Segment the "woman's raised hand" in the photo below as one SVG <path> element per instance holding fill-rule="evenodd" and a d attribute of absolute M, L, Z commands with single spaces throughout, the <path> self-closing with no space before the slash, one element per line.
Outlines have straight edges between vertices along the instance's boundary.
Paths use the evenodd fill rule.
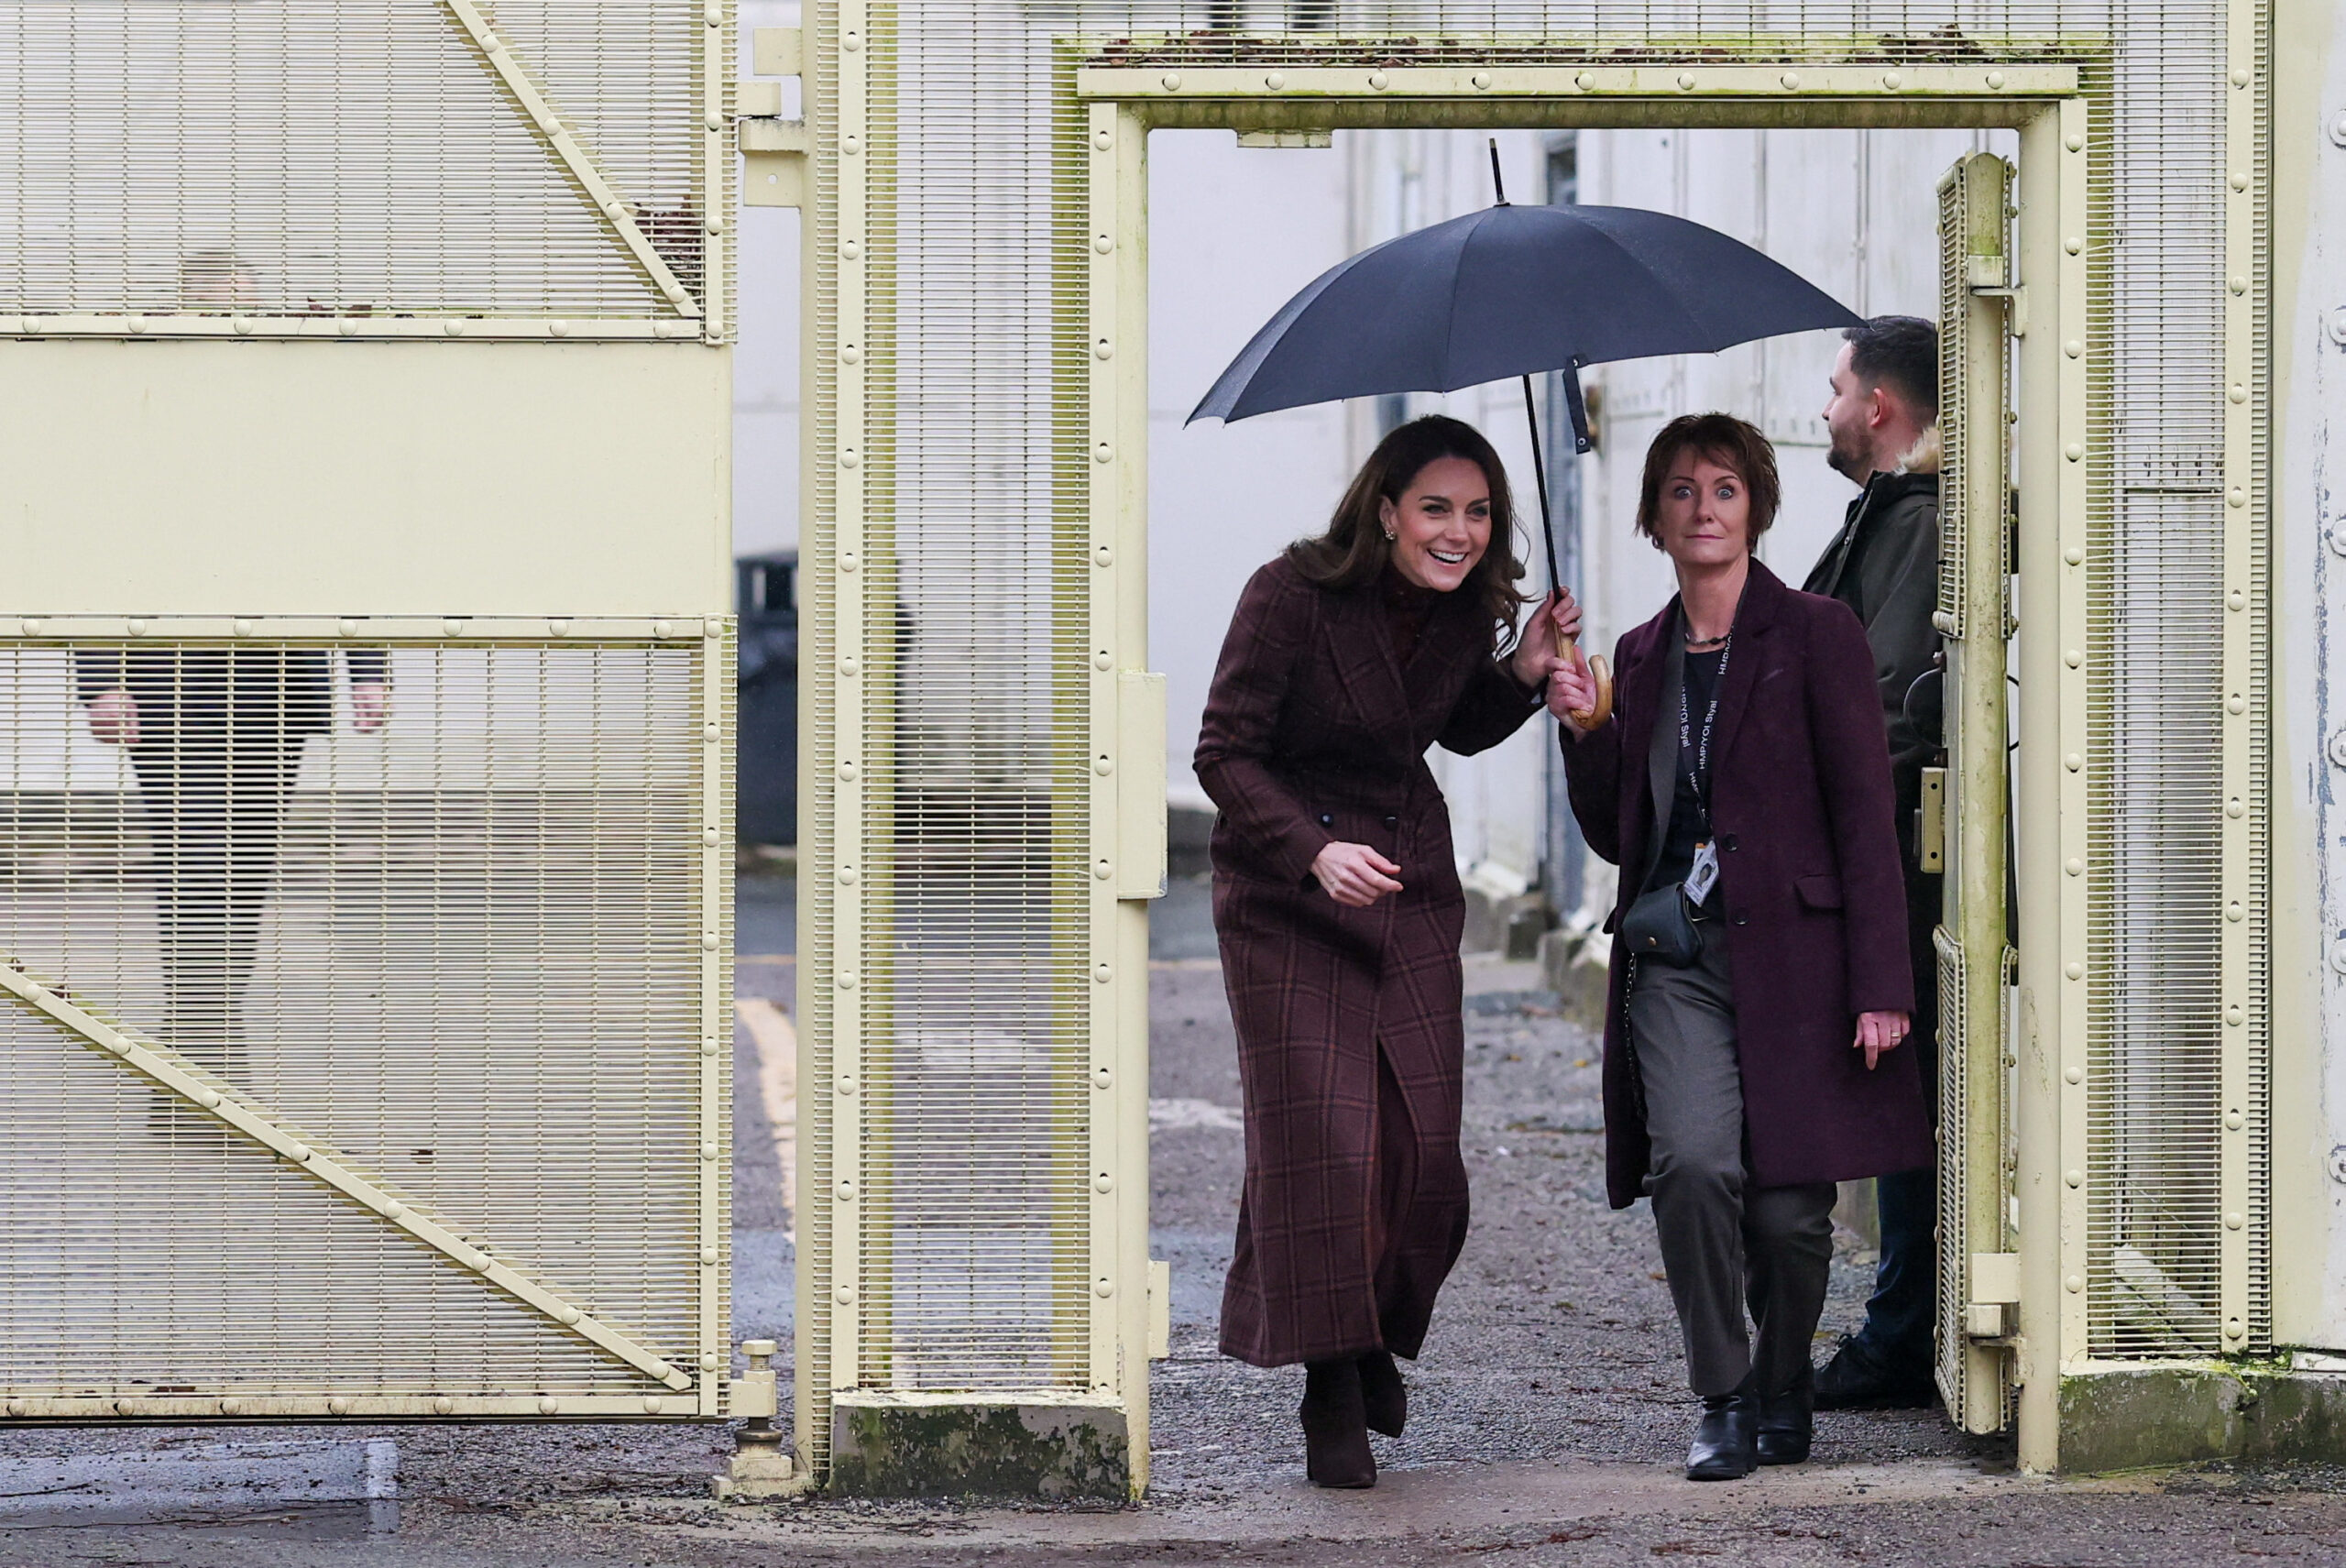
<path fill-rule="evenodd" d="M 1310 869 L 1332 900 L 1350 907 L 1367 907 L 1384 896 L 1400 891 L 1402 885 L 1397 879 L 1400 868 L 1365 844 L 1332 840 L 1320 850 Z"/>
<path fill-rule="evenodd" d="M 1577 637 L 1581 613 L 1567 590 L 1561 590 L 1541 602 L 1525 627 L 1509 661 L 1513 676 L 1522 687 L 1537 689 L 1542 687 L 1551 673 L 1562 667 L 1564 661 L 1555 652 L 1560 637 Z"/>
<path fill-rule="evenodd" d="M 1874 1011 L 1858 1014 L 1853 1048 L 1864 1050 L 1868 1071 L 1874 1070 L 1880 1057 L 1899 1046 L 1910 1029 L 1910 1014 L 1903 1012 Z"/>

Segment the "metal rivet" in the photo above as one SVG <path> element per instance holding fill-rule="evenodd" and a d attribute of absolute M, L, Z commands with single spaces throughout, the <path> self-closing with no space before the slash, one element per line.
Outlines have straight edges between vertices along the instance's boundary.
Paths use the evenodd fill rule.
<path fill-rule="evenodd" d="M 2245 1016 L 2243 1009 L 2236 1005 L 2226 1007 L 2223 1016 L 2227 1025 L 2236 1027 L 2243 1025 Z"/>
<path fill-rule="evenodd" d="M 1113 874 L 1113 862 L 1105 858 L 1100 858 L 1095 861 L 1093 871 L 1095 879 L 1104 881 L 1110 879 Z"/>
<path fill-rule="evenodd" d="M 840 866 L 836 874 L 838 883 L 841 885 L 854 885 L 860 877 L 857 869 L 851 865 Z"/>
<path fill-rule="evenodd" d="M 860 451 L 856 447 L 849 446 L 841 448 L 838 460 L 840 467 L 852 470 L 859 467 L 861 460 Z"/>
<path fill-rule="evenodd" d="M 485 1253 L 479 1253 L 467 1260 L 469 1266 L 476 1272 L 485 1274 L 490 1272 L 495 1266 L 495 1260 Z"/>
<path fill-rule="evenodd" d="M 1091 1184 L 1095 1192 L 1105 1195 L 1113 1191 L 1114 1187 L 1113 1178 L 1108 1173 L 1102 1172 L 1095 1176 Z"/>
<path fill-rule="evenodd" d="M 2067 150 L 2073 153 L 2081 151 L 2085 144 L 2083 136 L 2073 133 L 2064 137 L 2064 145 Z"/>
<path fill-rule="evenodd" d="M 2234 693 L 2226 701 L 2226 710 L 2235 716 L 2243 715 L 2246 710 L 2245 697 Z"/>
<path fill-rule="evenodd" d="M 47 620 L 38 618 L 27 618 L 21 621 L 22 631 L 27 635 L 38 636 L 44 632 L 47 627 Z"/>
<path fill-rule="evenodd" d="M 2230 74 L 2229 80 L 2233 87 L 2238 88 L 2245 87 L 2251 80 L 2250 73 L 2245 70 L 2234 70 Z"/>
<path fill-rule="evenodd" d="M 2083 759 L 2080 754 L 2073 752 L 2067 754 L 2064 760 L 2066 770 L 2073 773 L 2080 771 L 2083 764 Z"/>
<path fill-rule="evenodd" d="M 839 762 L 837 769 L 839 779 L 844 782 L 854 782 L 860 775 L 860 768 L 853 760 L 847 760 Z"/>
<path fill-rule="evenodd" d="M 541 1415 L 552 1416 L 559 1412 L 561 1407 L 558 1399 L 552 1396 L 541 1396 L 535 1407 Z"/>
<path fill-rule="evenodd" d="M 2235 509 L 2244 508 L 2247 498 L 2244 488 L 2241 487 L 2232 487 L 2227 490 L 2226 499 L 2229 506 Z"/>
<path fill-rule="evenodd" d="M 664 1400 L 659 1396 L 645 1396 L 641 1401 L 642 1408 L 647 1414 L 656 1415 L 661 1413 L 664 1407 Z"/>
<path fill-rule="evenodd" d="M 1093 766 L 1096 774 L 1104 777 L 1112 774 L 1114 767 L 1113 758 L 1103 754 L 1096 758 Z"/>
<path fill-rule="evenodd" d="M 1882 78 L 1882 84 L 1886 90 L 1898 91 L 1902 85 L 1902 76 L 1898 71 L 1889 71 Z"/>
<path fill-rule="evenodd" d="M 1096 565 L 1104 568 L 1113 565 L 1113 554 L 1110 546 L 1102 544 L 1096 547 L 1092 553 L 1092 558 Z"/>
<path fill-rule="evenodd" d="M 547 622 L 549 633 L 554 636 L 560 637 L 567 635 L 571 628 L 571 621 L 566 619 L 554 619 Z"/>
<path fill-rule="evenodd" d="M 856 1297 L 855 1288 L 850 1285 L 840 1285 L 835 1291 L 835 1300 L 841 1305 L 852 1305 Z"/>
<path fill-rule="evenodd" d="M 2080 1170 L 2073 1168 L 2066 1172 L 2064 1179 L 2066 1185 L 2072 1189 L 2080 1188 L 2084 1182 L 2084 1173 Z"/>
<path fill-rule="evenodd" d="M 858 973 L 851 970 L 839 971 L 835 977 L 835 987 L 842 991 L 853 991 L 858 983 Z"/>
<path fill-rule="evenodd" d="M 1114 1293 L 1114 1284 L 1109 1277 L 1102 1277 L 1095 1281 L 1094 1289 L 1095 1296 L 1104 1299 L 1111 1298 Z"/>
<path fill-rule="evenodd" d="M 842 553 L 839 558 L 839 568 L 843 573 L 852 574 L 860 568 L 860 554 L 854 551 L 847 551 Z"/>
<path fill-rule="evenodd" d="M 2064 455 L 2066 460 L 2073 463 L 2080 461 L 2085 454 L 2082 444 L 2077 443 L 2068 443 L 2064 449 Z"/>
<path fill-rule="evenodd" d="M 2244 1323 L 2236 1318 L 2227 1320 L 2224 1331 L 2227 1338 L 2237 1340 L 2244 1337 L 2245 1332 Z"/>
<path fill-rule="evenodd" d="M 2245 911 L 2242 904 L 2237 900 L 2227 904 L 2224 913 L 2227 920 L 2232 922 L 2239 922 L 2244 919 Z"/>
<path fill-rule="evenodd" d="M 720 1260 L 720 1253 L 714 1247 L 704 1247 L 698 1254 L 699 1260 L 705 1266 L 715 1266 Z"/>
<path fill-rule="evenodd" d="M 2229 388 L 2227 395 L 2230 401 L 2236 405 L 2244 404 L 2248 400 L 2248 389 L 2243 386 L 2236 384 Z"/>
<path fill-rule="evenodd" d="M 233 622 L 233 629 L 236 635 L 242 637 L 248 637 L 254 634 L 256 629 L 254 621 L 245 619 L 238 619 Z"/>
<path fill-rule="evenodd" d="M 718 724 L 711 722 L 703 726 L 702 738 L 707 742 L 716 742 L 721 739 L 722 732 Z"/>
<path fill-rule="evenodd" d="M 337 1416 L 346 1415 L 352 1408 L 352 1400 L 342 1397 L 334 1397 L 327 1400 L 326 1408 L 329 1413 Z"/>
<path fill-rule="evenodd" d="M 1389 84 L 1389 79 L 1386 72 L 1380 71 L 1372 72 L 1368 78 L 1368 83 L 1372 90 L 1382 91 Z"/>
<path fill-rule="evenodd" d="M 1113 146 L 1113 137 L 1112 133 L 1105 129 L 1095 131 L 1091 138 L 1091 144 L 1097 150 L 1105 152 L 1112 149 Z"/>
<path fill-rule="evenodd" d="M 850 52 L 859 51 L 861 46 L 862 38 L 859 29 L 849 29 L 842 35 L 842 48 Z"/>
<path fill-rule="evenodd" d="M 1112 653 L 1106 650 L 1101 650 L 1092 656 L 1091 663 L 1093 668 L 1099 671 L 1105 672 L 1111 669 L 1113 662 Z"/>
<path fill-rule="evenodd" d="M 1597 81 L 1592 72 L 1583 71 L 1576 74 L 1573 84 L 1582 91 L 1594 90 Z"/>
<path fill-rule="evenodd" d="M 2084 553 L 2081 548 L 2074 545 L 2066 549 L 2063 554 L 2063 558 L 2066 564 L 2074 566 L 2081 565 L 2084 559 Z"/>
<path fill-rule="evenodd" d="M 675 634 L 676 629 L 673 623 L 664 620 L 657 620 L 652 622 L 652 632 L 654 637 L 663 639 Z M 706 729 L 714 729 L 715 726 L 710 725 Z"/>
<path fill-rule="evenodd" d="M 1472 85 L 1478 90 L 1486 90 L 1491 86 L 1493 79 L 1488 72 L 1479 71 L 1474 73 L 1470 79 Z"/>
<path fill-rule="evenodd" d="M 2082 238 L 2076 236 L 2070 236 L 2065 239 L 2063 247 L 2066 253 L 2072 256 L 2079 255 L 2083 247 Z"/>
<path fill-rule="evenodd" d="M 199 1091 L 195 1096 L 196 1102 L 205 1109 L 215 1109 L 221 1102 L 221 1096 L 214 1091 L 204 1090 Z"/>
<path fill-rule="evenodd" d="M 2065 861 L 2064 868 L 2066 874 L 2073 877 L 2082 875 L 2085 867 L 2081 860 L 2073 857 Z"/>
<path fill-rule="evenodd" d="M 1178 91 L 1181 87 L 1182 76 L 1177 71 L 1168 71 L 1160 76 L 1160 86 L 1167 92 Z"/>
<path fill-rule="evenodd" d="M 2249 288 L 2248 280 L 2244 276 L 2234 274 L 2228 280 L 2228 289 L 2234 296 L 2244 295 Z"/>
<path fill-rule="evenodd" d="M 1113 969 L 1108 964 L 1103 962 L 1095 965 L 1091 972 L 1095 982 L 1106 984 L 1113 979 Z"/>
<path fill-rule="evenodd" d="M 2244 816 L 2244 803 L 2237 797 L 2228 801 L 2225 807 L 2225 815 L 2231 818 L 2237 819 Z"/>
<path fill-rule="evenodd" d="M 1112 236 L 1105 235 L 1095 236 L 1093 247 L 1096 253 L 1103 256 L 1112 253 L 1114 247 L 1114 242 Z"/>
<path fill-rule="evenodd" d="M 1095 357 L 1102 361 L 1113 359 L 1114 351 L 1113 344 L 1107 337 L 1097 340 L 1094 349 Z"/>
<path fill-rule="evenodd" d="M 444 323 L 444 330 L 446 335 L 453 337 L 461 336 L 466 329 L 466 323 L 458 320 L 450 320 Z"/>
<path fill-rule="evenodd" d="M 843 259 L 853 261 L 860 259 L 862 254 L 862 247 L 861 242 L 853 239 L 848 239 L 841 244 L 840 250 Z"/>
<path fill-rule="evenodd" d="M 2073 981 L 2082 979 L 2085 971 L 2082 963 L 2072 961 L 2064 966 L 2065 977 Z"/>
<path fill-rule="evenodd" d="M 2341 729 L 2330 737 L 2327 749 L 2330 759 L 2334 764 L 2346 768 L 2346 729 Z"/>
<path fill-rule="evenodd" d="M 145 319 L 140 317 L 131 317 L 127 323 L 128 330 L 135 334 L 143 334 L 147 329 L 147 323 Z"/>
<path fill-rule="evenodd" d="M 701 1055 L 705 1058 L 715 1058 L 719 1054 L 720 1047 L 715 1039 L 704 1039 L 700 1047 Z"/>
<path fill-rule="evenodd" d="M 2063 662 L 2069 668 L 2076 669 L 2081 666 L 2084 658 L 2080 650 L 2069 649 L 2063 653 Z"/>
<path fill-rule="evenodd" d="M 2066 1277 L 2064 1282 L 2066 1289 L 2071 1293 L 2077 1293 L 2082 1291 L 2084 1288 L 2084 1280 L 2080 1276 L 2071 1275 Z"/>
<path fill-rule="evenodd" d="M 1986 84 L 1991 90 L 2001 90 L 2005 84 L 2005 77 L 2001 71 L 1990 71 L 1986 78 Z"/>
<path fill-rule="evenodd" d="M 312 1157 L 313 1151 L 305 1145 L 295 1143 L 289 1146 L 284 1152 L 288 1157 L 297 1163 L 305 1163 Z"/>
<path fill-rule="evenodd" d="M 851 678 L 859 674 L 861 666 L 859 659 L 851 654 L 840 657 L 837 666 L 840 676 Z"/>
<path fill-rule="evenodd" d="M 2064 352 L 2066 356 L 2074 359 L 2081 356 L 2084 351 L 2084 345 L 2080 341 L 2072 339 L 2064 344 Z"/>
<path fill-rule="evenodd" d="M 698 1363 L 703 1370 L 711 1372 L 718 1371 L 723 1364 L 718 1355 L 711 1353 L 701 1356 Z M 689 1382 L 689 1378 L 684 1378 L 681 1382 L 676 1378 L 668 1379 L 671 1387 L 681 1387 Z"/>
<path fill-rule="evenodd" d="M 1681 72 L 1677 78 L 1677 84 L 1681 91 L 1692 91 L 1696 84 L 1697 79 L 1692 72 Z"/>
<path fill-rule="evenodd" d="M 2234 171 L 2229 176 L 2227 183 L 2231 189 L 2236 192 L 2242 192 L 2247 191 L 2250 181 L 2249 177 L 2245 172 Z"/>
<path fill-rule="evenodd" d="M 836 1190 L 838 1197 L 842 1201 L 852 1201 L 858 1193 L 856 1184 L 852 1179 L 843 1179 L 837 1183 Z"/>
<path fill-rule="evenodd" d="M 1109 443 L 1102 442 L 1095 444 L 1093 454 L 1096 463 L 1106 464 L 1112 461 L 1114 455 L 1113 447 Z"/>
<path fill-rule="evenodd" d="M 1113 1072 L 1106 1065 L 1094 1068 L 1091 1077 L 1095 1089 L 1105 1091 L 1113 1086 Z"/>
<path fill-rule="evenodd" d="M 2082 1069 L 2073 1066 L 2064 1070 L 2064 1080 L 2071 1085 L 2081 1084 L 2084 1076 Z"/>
<path fill-rule="evenodd" d="M 841 1095 L 851 1095 L 855 1093 L 858 1087 L 857 1080 L 852 1073 L 844 1073 L 837 1078 L 835 1086 Z"/>
<path fill-rule="evenodd" d="M 21 1416 L 27 1413 L 29 1408 L 28 1402 L 22 1398 L 9 1398 L 6 1403 L 6 1412 L 12 1416 Z M 228 1404 L 234 1401 L 223 1401 L 224 1408 Z"/>
<path fill-rule="evenodd" d="M 240 1398 L 227 1398 L 218 1401 L 218 1408 L 221 1414 L 231 1416 L 240 1414 L 244 1407 Z M 12 1401 L 11 1413 L 17 1413 L 14 1408 L 16 1402 Z"/>
<path fill-rule="evenodd" d="M 2243 1116 L 2237 1111 L 2227 1112 L 2224 1120 L 2226 1130 L 2236 1131 L 2242 1130 L 2245 1124 Z"/>
<path fill-rule="evenodd" d="M 1283 89 L 1287 80 L 1282 72 L 1273 71 L 1265 76 L 1265 84 L 1267 89 L 1275 92 Z"/>
<path fill-rule="evenodd" d="M 2241 1230 L 2244 1223 L 2244 1218 L 2238 1211 L 2230 1211 L 2223 1215 L 2223 1223 L 2226 1228 L 2231 1230 Z"/>
<path fill-rule="evenodd" d="M 842 137 L 840 146 L 843 153 L 850 156 L 859 155 L 862 149 L 863 145 L 861 137 L 852 133 Z"/>
<path fill-rule="evenodd" d="M 404 1218 L 408 1211 L 403 1204 L 395 1201 L 385 1204 L 380 1211 L 386 1218 L 395 1221 Z"/>
<path fill-rule="evenodd" d="M 1781 85 L 1785 90 L 1792 91 L 1799 89 L 1801 78 L 1797 71 L 1785 71 L 1780 78 Z"/>
<path fill-rule="evenodd" d="M 718 1145 L 712 1142 L 704 1142 L 699 1148 L 700 1158 L 704 1161 L 715 1161 L 718 1159 L 722 1152 Z"/>

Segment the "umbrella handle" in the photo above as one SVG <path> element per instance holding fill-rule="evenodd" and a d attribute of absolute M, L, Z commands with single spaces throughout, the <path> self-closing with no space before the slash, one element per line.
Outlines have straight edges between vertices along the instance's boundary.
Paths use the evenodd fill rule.
<path fill-rule="evenodd" d="M 1587 662 L 1595 687 L 1595 702 L 1590 708 L 1572 710 L 1571 717 L 1583 729 L 1594 729 L 1606 722 L 1612 715 L 1614 694 L 1609 666 L 1603 655 L 1591 655 Z M 1575 647 L 1573 640 L 1558 630 L 1556 641 L 1558 656 L 1569 662 L 1573 657 Z"/>

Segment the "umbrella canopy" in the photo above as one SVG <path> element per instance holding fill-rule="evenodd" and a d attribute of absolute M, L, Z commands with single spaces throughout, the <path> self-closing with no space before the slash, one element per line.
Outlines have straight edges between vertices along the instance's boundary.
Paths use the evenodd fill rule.
<path fill-rule="evenodd" d="M 1409 234 L 1363 252 L 1324 273 L 1288 302 L 1226 369 L 1189 417 L 1234 420 L 1282 409 L 1353 397 L 1410 391 L 1442 392 L 1501 378 L 1622 359 L 1720 349 L 1754 339 L 1805 330 L 1861 324 L 1861 318 L 1787 269 L 1727 235 L 1674 215 L 1640 209 L 1591 205 L 1516 206 L 1501 204 Z M 1589 449 L 1575 376 L 1565 378 L 1581 451 Z"/>

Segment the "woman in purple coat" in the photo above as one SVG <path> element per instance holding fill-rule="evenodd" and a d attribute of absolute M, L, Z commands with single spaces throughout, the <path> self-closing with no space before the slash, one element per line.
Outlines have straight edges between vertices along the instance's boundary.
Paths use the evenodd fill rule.
<path fill-rule="evenodd" d="M 1594 685 L 1578 655 L 1551 683 L 1574 814 L 1590 846 L 1619 866 L 1604 1070 L 1609 1197 L 1617 1209 L 1649 1194 L 1701 1414 L 1688 1460 L 1689 1479 L 1727 1479 L 1808 1457 L 1812 1408 L 1809 1349 L 1825 1295 L 1835 1183 L 1929 1164 L 1932 1142 L 1907 1034 L 1913 992 L 1887 747 L 1871 655 L 1859 622 L 1839 601 L 1791 590 L 1750 554 L 1773 518 L 1780 491 L 1770 444 L 1746 422 L 1716 412 L 1673 420 L 1649 449 L 1636 525 L 1673 564 L 1681 592 L 1659 614 L 1618 641 L 1614 717 L 1585 731 L 1570 715 L 1593 707 Z"/>
<path fill-rule="evenodd" d="M 1470 425 L 1437 416 L 1403 424 L 1382 441 L 1348 490 L 1325 533 L 1298 543 L 1251 578 L 1233 618 L 1209 696 L 1194 766 L 1221 813 L 1213 832 L 1214 916 L 1238 1044 L 1245 1120 L 1246 1178 L 1221 1322 L 1223 1352 L 1260 1366 L 1306 1364 L 1302 1420 L 1310 1479 L 1331 1487 L 1374 1485 L 1368 1428 L 1398 1435 L 1407 1409 L 1394 1355 L 1418 1355 L 1437 1294 L 1467 1232 L 1467 1188 L 1459 1146 L 1463 1052 L 1461 943 L 1464 912 L 1443 799 L 1424 758 L 1431 744 L 1466 754 L 1497 744 L 1537 710 L 1555 659 L 1551 607 L 1543 605 L 1508 652 L 1499 652 L 1518 611 L 1508 488 L 1496 453 Z"/>

